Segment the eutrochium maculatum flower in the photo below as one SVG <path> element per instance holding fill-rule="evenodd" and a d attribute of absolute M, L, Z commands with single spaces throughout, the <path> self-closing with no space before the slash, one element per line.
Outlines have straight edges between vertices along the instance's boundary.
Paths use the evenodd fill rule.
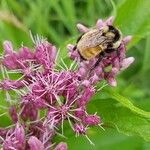
<path fill-rule="evenodd" d="M 0 142 L 2 149 L 7 150 L 47 150 L 51 149 L 60 150 L 67 150 L 67 146 L 66 142 L 54 143 L 53 138 L 57 135 L 65 136 L 65 133 L 63 125 L 67 121 L 71 129 L 75 134 L 77 136 L 82 135 L 86 137 L 91 144 L 93 144 L 90 139 L 86 134 L 89 127 L 94 126 L 98 126 L 102 127 L 102 121 L 100 117 L 95 114 L 89 114 L 86 109 L 86 106 L 93 96 L 98 90 L 96 87 L 96 83 L 105 81 L 106 85 L 116 86 L 116 82 L 115 78 L 119 71 L 125 69 L 133 62 L 134 58 L 132 57 L 126 58 L 125 53 L 125 45 L 131 40 L 131 36 L 128 36 L 122 39 L 120 46 L 118 49 L 118 54 L 114 53 L 103 58 L 99 64 L 89 74 L 89 70 L 94 63 L 95 63 L 97 58 L 92 59 L 88 61 L 81 61 L 78 51 L 74 51 L 74 45 L 69 44 L 67 47 L 68 51 L 68 55 L 71 60 L 74 60 L 68 69 L 66 65 L 61 59 L 62 65 L 58 64 L 58 53 L 56 47 L 54 46 L 46 40 L 38 37 L 33 40 L 34 45 L 33 49 L 23 46 L 16 52 L 13 47 L 10 41 L 4 41 L 3 48 L 4 52 L 0 59 L 0 67 L 2 79 L 0 82 L 0 88 L 3 93 L 5 93 L 5 98 L 1 96 L 1 101 L 6 100 L 7 106 L 0 106 L 3 112 L 0 116 L 9 115 L 11 119 L 11 123 L 9 126 L 0 128 Z M 104 21 L 98 20 L 95 27 L 99 28 L 105 25 L 112 25 L 112 17 Z M 77 27 L 81 33 L 87 33 L 90 29 L 78 23 Z M 106 72 L 105 68 L 111 64 L 111 69 Z M 9 77 L 13 73 L 13 79 Z"/>

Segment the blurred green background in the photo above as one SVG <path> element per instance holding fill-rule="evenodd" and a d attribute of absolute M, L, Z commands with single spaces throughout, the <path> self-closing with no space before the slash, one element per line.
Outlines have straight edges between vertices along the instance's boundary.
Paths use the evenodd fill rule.
<path fill-rule="evenodd" d="M 150 0 L 0 0 L 0 52 L 2 52 L 2 44 L 4 40 L 11 40 L 15 48 L 19 47 L 21 43 L 30 47 L 33 45 L 29 35 L 29 30 L 31 30 L 33 34 L 38 34 L 45 37 L 63 51 L 63 50 L 68 51 L 63 47 L 79 35 L 79 34 L 76 28 L 76 23 L 82 23 L 88 26 L 93 26 L 98 18 L 106 19 L 108 17 L 112 15 L 116 17 L 114 24 L 123 31 L 123 35 L 133 35 L 133 39 L 126 50 L 128 50 L 127 55 L 135 57 L 135 63 L 117 77 L 118 86 L 113 90 L 130 99 L 134 105 L 146 111 L 150 111 Z M 113 128 L 106 128 L 105 132 L 99 128 L 89 131 L 89 136 L 95 144 L 93 148 L 84 137 L 75 138 L 73 134 L 66 130 L 68 137 L 69 150 L 101 150 L 150 150 L 150 144 L 138 136 L 129 136 L 119 133 Z M 105 111 L 110 114 L 113 108 L 109 107 L 105 107 Z M 104 103 L 100 101 L 104 97 L 102 93 L 98 95 L 101 105 Z M 141 124 L 137 124 L 141 130 L 146 130 L 145 126 Z M 105 122 L 105 114 L 102 113 L 102 118 Z M 142 134 L 137 132 L 135 132 L 135 135 Z M 103 105 L 99 108 L 103 111 Z M 130 111 L 123 107 L 124 111 Z M 113 105 L 111 102 L 107 105 Z M 150 122 L 149 124 L 146 126 L 150 126 Z"/>

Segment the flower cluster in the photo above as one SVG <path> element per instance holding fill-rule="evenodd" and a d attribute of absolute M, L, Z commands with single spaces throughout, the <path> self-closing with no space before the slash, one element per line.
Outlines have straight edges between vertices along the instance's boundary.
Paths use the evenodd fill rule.
<path fill-rule="evenodd" d="M 76 136 L 83 135 L 92 143 L 86 133 L 90 126 L 101 126 L 102 122 L 100 117 L 95 114 L 89 114 L 86 109 L 86 107 L 92 96 L 97 92 L 96 85 L 99 81 L 105 80 L 112 86 L 116 86 L 116 82 L 115 78 L 119 71 L 128 67 L 134 61 L 133 57 L 125 58 L 125 47 L 132 37 L 126 36 L 122 41 L 118 51 L 119 54 L 113 53 L 103 58 L 99 65 L 89 72 L 90 68 L 94 65 L 97 60 L 97 57 L 88 61 L 81 61 L 77 50 L 75 50 L 74 45 L 69 44 L 67 47 L 69 49 L 68 56 L 76 62 L 77 66 L 75 70 L 70 69 L 57 69 L 58 64 L 57 63 L 57 51 L 55 46 L 43 39 L 34 41 L 34 51 L 27 47 L 23 46 L 20 48 L 18 52 L 14 51 L 11 42 L 5 41 L 3 45 L 4 53 L 1 59 L 1 70 L 3 77 L 0 83 L 0 89 L 6 93 L 6 100 L 10 105 L 8 112 L 13 124 L 6 128 L 0 128 L 0 136 L 1 138 L 0 143 L 4 150 L 9 150 L 13 149 L 20 150 L 47 150 L 52 148 L 56 150 L 67 150 L 67 143 L 61 142 L 55 146 L 52 138 L 58 134 L 64 136 L 64 122 L 67 121 Z M 112 17 L 105 21 L 98 20 L 96 24 L 96 28 L 100 28 L 106 24 L 111 25 L 112 23 Z M 77 26 L 81 33 L 86 33 L 91 29 L 79 24 Z M 10 73 L 20 75 L 17 79 L 13 80 L 9 78 Z M 15 98 L 11 96 L 11 92 L 16 93 Z M 111 65 L 111 69 L 107 72 L 106 68 Z"/>
<path fill-rule="evenodd" d="M 121 69 L 122 70 L 126 69 L 134 60 L 134 58 L 132 57 L 128 57 L 127 59 L 125 53 L 126 49 L 125 47 L 131 39 L 133 37 L 129 36 L 127 36 L 123 38 L 119 47 L 118 50 L 113 52 L 109 54 L 104 57 L 103 58 L 97 67 L 94 68 L 89 75 L 89 70 L 93 67 L 96 62 L 97 62 L 98 58 L 94 58 L 88 61 L 82 61 L 79 65 L 78 72 L 82 79 L 86 77 L 90 83 L 90 84 L 94 84 L 98 82 L 98 81 L 105 80 L 107 81 L 109 85 L 114 86 L 118 85 L 117 84 L 115 78 Z M 71 44 L 69 44 L 68 47 L 69 53 L 69 57 L 74 60 L 78 60 L 81 61 L 81 58 L 79 54 L 75 48 L 75 46 Z M 107 25 L 111 26 L 114 18 L 112 16 L 105 21 L 100 20 L 102 19 L 97 20 L 97 22 L 95 28 L 102 30 L 101 29 L 101 28 Z M 81 24 L 77 24 L 77 27 L 80 32 L 81 33 L 83 34 L 91 30 L 92 29 L 88 28 Z M 107 70 L 107 66 L 108 68 L 110 65 L 111 69 Z M 88 77 L 87 75 L 88 73 Z"/>

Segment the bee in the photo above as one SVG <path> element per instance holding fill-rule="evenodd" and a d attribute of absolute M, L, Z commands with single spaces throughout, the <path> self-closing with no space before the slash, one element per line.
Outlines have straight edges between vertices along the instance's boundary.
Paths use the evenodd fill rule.
<path fill-rule="evenodd" d="M 104 58 L 107 53 L 110 53 L 114 51 L 117 51 L 121 43 L 121 32 L 116 28 L 110 25 L 106 25 L 100 29 L 95 28 L 91 29 L 87 32 L 82 35 L 78 38 L 77 43 L 75 47 L 77 50 L 82 60 L 90 60 L 95 57 L 98 57 L 98 59 L 94 66 L 95 67 L 99 65 L 100 61 Z"/>

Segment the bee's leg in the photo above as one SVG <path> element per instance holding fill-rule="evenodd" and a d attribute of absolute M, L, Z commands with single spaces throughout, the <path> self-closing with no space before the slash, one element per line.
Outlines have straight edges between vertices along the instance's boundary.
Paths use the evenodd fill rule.
<path fill-rule="evenodd" d="M 81 55 L 79 50 L 77 48 L 78 54 L 79 54 L 82 61 L 86 61 L 86 59 Z"/>
<path fill-rule="evenodd" d="M 98 59 L 94 66 L 95 67 L 97 67 L 101 61 L 104 56 L 104 53 L 103 53 L 101 54 L 100 54 Z"/>
<path fill-rule="evenodd" d="M 107 49 L 99 54 L 97 62 L 96 62 L 92 68 L 92 70 L 96 67 L 98 66 L 101 61 L 105 56 L 108 52 L 109 53 L 116 51 L 116 49 L 110 48 Z"/>
<path fill-rule="evenodd" d="M 84 33 L 80 35 L 77 39 L 76 43 L 78 43 L 80 39 L 81 39 L 84 34 Z"/>
<path fill-rule="evenodd" d="M 96 63 L 94 65 L 91 70 L 92 70 L 99 65 L 99 64 L 105 55 L 105 53 L 103 52 L 101 52 L 98 57 L 98 59 Z"/>
<path fill-rule="evenodd" d="M 116 51 L 117 58 L 118 56 L 119 58 L 119 53 L 118 49 L 110 48 L 109 48 L 104 51 L 107 53 L 111 53 L 115 51 Z"/>
<path fill-rule="evenodd" d="M 107 53 L 111 53 L 117 50 L 113 48 L 108 48 L 104 51 Z"/>
<path fill-rule="evenodd" d="M 120 54 L 119 49 L 119 48 L 116 49 L 117 54 L 118 58 Z"/>
<path fill-rule="evenodd" d="M 77 49 L 77 45 L 76 44 L 73 48 L 73 52 L 74 51 Z"/>
<path fill-rule="evenodd" d="M 115 51 L 117 49 L 113 48 L 113 43 L 111 42 L 109 43 L 108 44 L 106 50 L 105 48 L 105 53 L 110 53 Z"/>
<path fill-rule="evenodd" d="M 84 34 L 80 35 L 77 39 L 76 43 L 78 43 L 80 39 L 81 39 Z M 78 49 L 77 48 L 77 44 L 76 44 L 73 49 L 74 50 Z"/>

